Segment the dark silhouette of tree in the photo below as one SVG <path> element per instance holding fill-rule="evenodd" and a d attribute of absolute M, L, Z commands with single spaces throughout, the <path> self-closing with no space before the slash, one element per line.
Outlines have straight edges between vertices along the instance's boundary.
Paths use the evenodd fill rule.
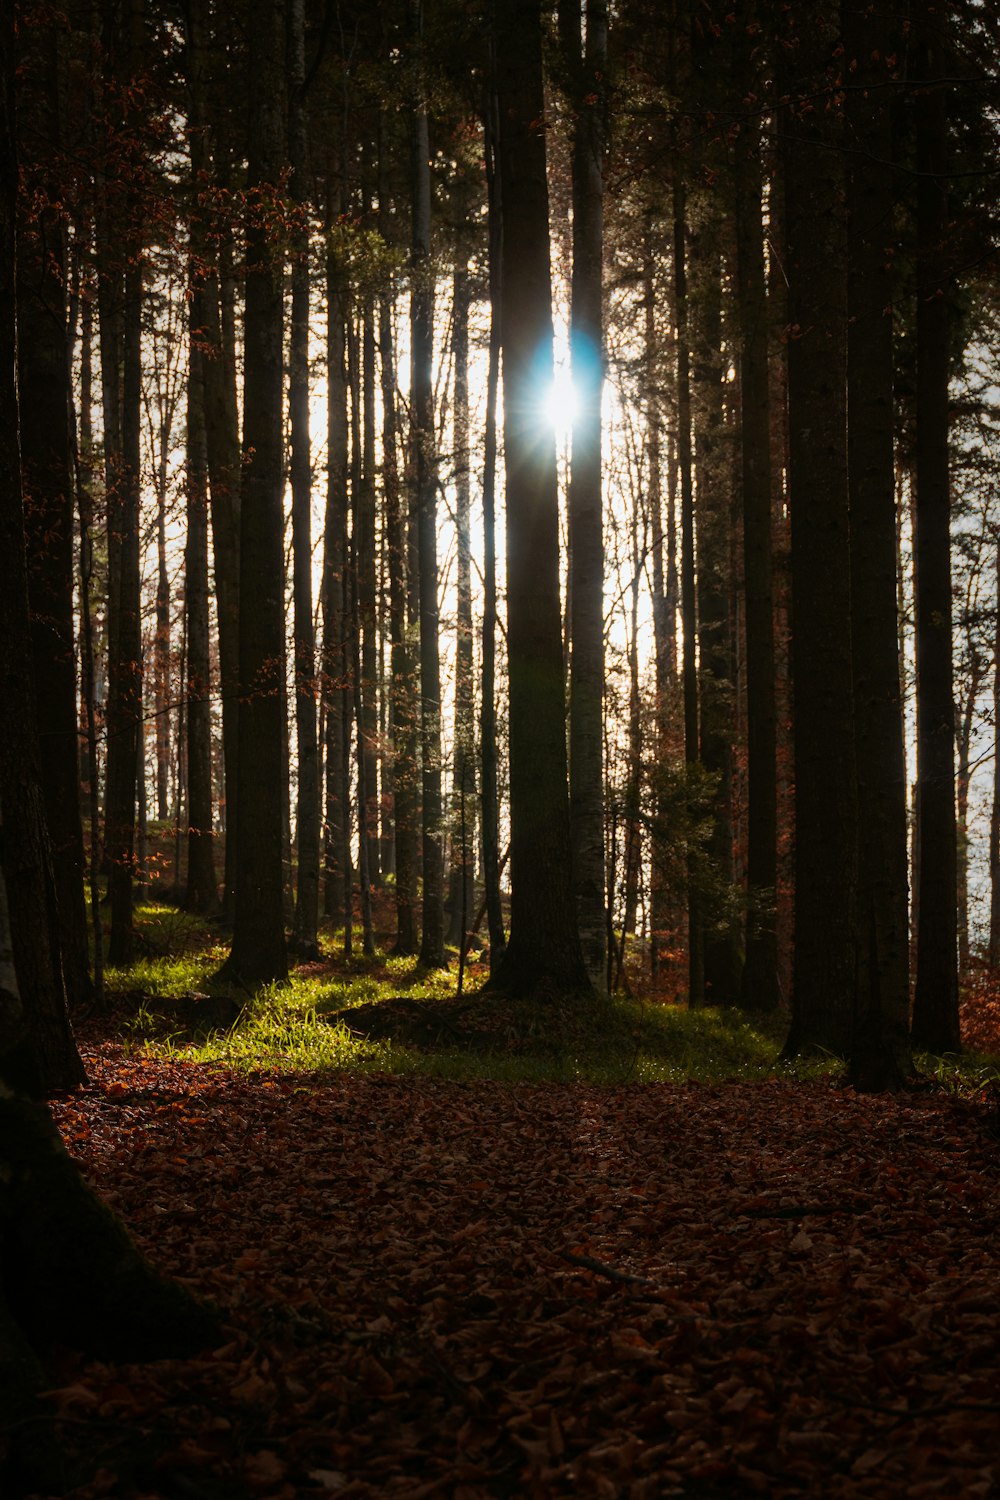
<path fill-rule="evenodd" d="M 510 993 L 549 996 L 556 992 L 592 992 L 580 942 L 570 876 L 570 843 L 559 585 L 557 478 L 554 434 L 540 409 L 553 377 L 552 324 L 540 0 L 501 0 L 496 9 L 496 46 L 499 113 L 499 157 L 503 210 L 503 292 L 504 446 L 506 473 L 512 897 L 510 936 L 495 980 Z"/>
<path fill-rule="evenodd" d="M 250 76 L 256 81 L 250 105 L 246 293 L 244 328 L 244 465 L 240 525 L 240 634 L 239 804 L 249 815 L 239 818 L 233 946 L 221 973 L 250 989 L 287 976 L 282 880 L 283 788 L 288 782 L 284 738 L 283 376 L 283 259 L 281 250 L 279 181 L 284 158 L 284 13 L 279 0 L 254 0 L 248 11 Z"/>

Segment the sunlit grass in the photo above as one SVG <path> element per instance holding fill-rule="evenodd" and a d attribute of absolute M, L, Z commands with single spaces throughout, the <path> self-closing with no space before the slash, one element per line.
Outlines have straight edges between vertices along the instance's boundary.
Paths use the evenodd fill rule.
<path fill-rule="evenodd" d="M 620 998 L 586 1012 L 569 1045 L 546 1046 L 544 1019 L 539 1026 L 539 1047 L 469 1051 L 460 1046 L 436 1045 L 432 1051 L 391 1041 L 362 1038 L 330 1019 L 336 1012 L 399 996 L 432 1004 L 455 995 L 456 970 L 423 972 L 414 959 L 386 955 L 342 957 L 333 934 L 325 937 L 334 961 L 327 965 L 306 965 L 284 984 L 267 987 L 251 998 L 219 983 L 215 975 L 227 950 L 219 935 L 174 908 L 149 904 L 137 913 L 145 956 L 129 969 L 108 972 L 108 988 L 117 1019 L 131 1046 L 153 1055 L 175 1056 L 250 1073 L 273 1069 L 320 1072 L 348 1070 L 469 1080 L 587 1082 L 599 1084 L 801 1080 L 844 1076 L 844 1062 L 834 1056 L 780 1061 L 788 1020 L 782 1016 L 756 1016 L 732 1009 L 707 1007 L 695 1010 Z M 961 1058 L 918 1058 L 921 1073 L 957 1093 L 966 1093 L 1000 1080 L 1000 1058 L 965 1053 Z M 172 1005 L 181 1018 L 183 1002 L 193 995 L 206 995 L 242 1005 L 236 1022 L 191 1041 L 190 1026 L 171 1024 Z M 483 974 L 468 976 L 468 989 L 473 993 Z"/>

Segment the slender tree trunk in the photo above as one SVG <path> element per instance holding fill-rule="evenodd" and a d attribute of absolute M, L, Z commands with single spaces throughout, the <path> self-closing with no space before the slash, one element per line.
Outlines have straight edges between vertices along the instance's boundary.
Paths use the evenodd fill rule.
<path fill-rule="evenodd" d="M 684 755 L 690 778 L 699 760 L 699 726 L 697 658 L 697 614 L 690 377 L 690 350 L 687 272 L 686 190 L 678 174 L 674 184 L 674 285 L 677 349 L 677 430 L 678 460 L 681 494 L 681 556 L 682 686 L 684 733 Z M 688 850 L 688 1006 L 695 1007 L 704 1003 L 704 957 L 701 906 L 697 882 L 697 857 L 692 847 Z M 689 819 L 689 839 L 694 837 L 693 814 Z"/>
<path fill-rule="evenodd" d="M 305 90 L 305 0 L 289 0 L 288 63 L 290 160 L 292 168 L 292 195 L 298 214 L 293 239 L 289 387 L 293 553 L 295 719 L 298 757 L 296 820 L 297 875 L 293 931 L 296 953 L 302 962 L 318 959 L 320 835 L 320 804 L 315 643 L 313 616 L 311 515 L 312 481 L 309 424 L 309 251 Z"/>
<path fill-rule="evenodd" d="M 777 848 L 776 715 L 771 505 L 770 401 L 768 367 L 768 314 L 763 245 L 760 139 L 756 129 L 749 127 L 749 140 L 742 133 L 735 146 L 737 297 L 740 361 L 740 456 L 743 514 L 747 719 L 747 863 L 748 907 L 741 1003 L 746 1010 L 774 1011 L 779 1003 L 776 927 Z"/>
<path fill-rule="evenodd" d="M 362 432 L 358 502 L 357 549 L 357 579 L 361 634 L 360 646 L 361 676 L 363 753 L 365 761 L 367 864 L 370 886 L 376 887 L 381 884 L 380 870 L 378 764 L 378 615 L 376 539 L 376 345 L 374 311 L 370 297 L 366 297 L 361 316 L 359 391 Z"/>
<path fill-rule="evenodd" d="M 705 998 L 710 1004 L 735 1004 L 740 996 L 741 959 L 737 926 L 727 906 L 735 881 L 732 819 L 734 759 L 733 754 L 735 689 L 733 635 L 730 602 L 733 595 L 731 534 L 732 530 L 732 451 L 723 408 L 723 375 L 721 258 L 714 228 L 705 225 L 692 240 L 692 276 L 694 280 L 692 402 L 696 456 L 695 471 L 698 514 L 697 589 L 699 663 L 699 761 L 714 782 L 711 801 L 712 826 L 707 848 L 712 865 L 712 882 L 721 885 L 720 899 L 705 901 L 702 916 Z"/>
<path fill-rule="evenodd" d="M 452 804 L 452 857 L 448 907 L 450 922 L 447 940 L 464 951 L 466 923 L 473 911 L 476 784 L 474 733 L 474 695 L 469 444 L 469 310 L 471 293 L 467 265 L 462 261 L 454 266 L 453 287 L 454 408 L 453 413 L 457 548 L 455 693 Z"/>
<path fill-rule="evenodd" d="M 584 956 L 593 986 L 605 990 L 607 925 L 604 852 L 603 694 L 604 682 L 602 430 L 602 398 L 604 363 L 603 312 L 603 212 L 606 121 L 608 10 L 606 0 L 563 0 L 560 12 L 564 51 L 575 115 L 572 159 L 573 253 L 570 338 L 572 378 L 576 397 L 568 503 L 570 574 L 568 590 L 571 643 L 569 755 L 573 884 Z"/>
<path fill-rule="evenodd" d="M 187 537 L 185 553 L 185 600 L 187 651 L 187 743 L 188 799 L 187 874 L 184 904 L 189 911 L 214 912 L 217 902 L 214 850 L 211 761 L 211 682 L 208 583 L 208 484 L 204 414 L 203 359 L 195 336 L 189 348 L 187 432 Z"/>
<path fill-rule="evenodd" d="M 503 0 L 497 7 L 497 69 L 500 128 L 499 156 L 504 215 L 503 268 L 504 443 L 506 463 L 512 882 L 511 935 L 497 974 L 497 985 L 511 993 L 551 998 L 557 993 L 593 994 L 582 952 L 570 871 L 570 838 L 559 585 L 558 491 L 554 432 L 538 413 L 553 377 L 551 289 L 544 116 L 540 0 Z"/>
<path fill-rule="evenodd" d="M 669 548 L 666 559 L 662 507 L 662 423 L 659 394 L 660 343 L 656 315 L 656 261 L 651 210 L 647 212 L 643 238 L 644 368 L 647 405 L 646 416 L 646 453 L 653 581 L 652 602 L 655 666 L 654 753 L 656 764 L 663 764 L 667 753 L 669 700 L 676 673 L 676 573 L 673 554 L 673 508 L 668 528 Z M 667 924 L 667 900 L 662 871 L 653 847 L 650 890 L 650 965 L 653 978 L 659 973 L 661 947 Z M 654 790 L 653 816 L 655 821 L 660 809 Z"/>
<path fill-rule="evenodd" d="M 489 198 L 489 281 L 491 317 L 489 341 L 484 438 L 483 521 L 484 586 L 481 689 L 481 832 L 483 871 L 488 928 L 491 980 L 499 971 L 499 961 L 506 942 L 500 893 L 498 747 L 495 670 L 497 609 L 495 503 L 498 391 L 501 348 L 503 223 L 500 178 L 498 168 L 498 109 L 494 57 L 491 51 L 491 73 L 484 106 L 486 164 Z"/>
<path fill-rule="evenodd" d="M 944 85 L 931 82 L 921 91 L 917 104 L 917 342 L 914 575 L 914 602 L 917 694 L 917 824 L 920 842 L 916 968 L 912 1028 L 915 1046 L 941 1054 L 960 1050 L 957 936 L 957 842 L 955 796 L 951 553 L 949 487 L 949 311 L 946 256 L 949 231 L 947 133 Z M 938 54 L 929 37 L 940 22 L 929 0 L 918 8 L 918 44 L 922 49 L 922 75 L 933 80 L 938 67 Z"/>
<path fill-rule="evenodd" d="M 115 538 L 116 565 L 112 573 L 109 539 L 109 621 L 113 618 L 116 626 L 109 634 L 108 734 L 105 851 L 109 866 L 108 887 L 111 916 L 108 963 L 123 966 L 131 962 L 134 954 L 133 899 L 135 856 L 138 740 L 142 709 L 142 664 L 140 574 L 141 418 L 141 330 L 142 270 L 139 246 L 133 241 L 124 277 L 124 327 L 122 379 L 121 463 L 109 501 L 109 530 Z"/>
<path fill-rule="evenodd" d="M 344 902 L 345 874 L 343 864 L 345 828 L 350 826 L 348 772 L 344 756 L 344 686 L 346 678 L 344 636 L 347 518 L 347 385 L 345 371 L 345 328 L 341 269 L 333 239 L 330 234 L 326 267 L 327 317 L 326 373 L 327 377 L 327 482 L 321 599 L 323 624 L 322 676 L 325 712 L 326 750 L 326 794 L 324 908 L 334 927 L 344 924 L 348 914 Z M 328 211 L 328 235 L 336 214 L 336 203 Z"/>
<path fill-rule="evenodd" d="M 416 916 L 417 895 L 416 764 L 416 738 L 415 663 L 407 616 L 407 543 L 397 459 L 397 434 L 396 371 L 391 298 L 383 294 L 379 306 L 379 336 L 381 363 L 383 424 L 383 486 L 385 513 L 385 542 L 388 558 L 390 654 L 390 726 L 392 742 L 391 779 L 395 836 L 396 918 L 395 952 L 404 957 L 418 952 Z M 380 155 L 379 211 L 387 228 L 385 164 Z"/>
<path fill-rule="evenodd" d="M 437 490 L 433 397 L 433 268 L 430 254 L 431 196 L 428 121 L 422 76 L 423 0 L 411 0 L 410 10 L 417 76 L 412 155 L 413 216 L 412 227 L 411 351 L 411 404 L 413 423 L 416 515 L 419 559 L 420 693 L 423 899 L 420 962 L 427 967 L 445 967 L 443 902 L 444 898 L 438 585 L 436 536 Z"/>
<path fill-rule="evenodd" d="M 168 801 L 170 746 L 170 589 L 167 562 L 166 518 L 167 504 L 167 483 L 166 462 L 170 439 L 167 432 L 161 431 L 161 457 L 157 472 L 156 493 L 157 583 L 155 609 L 155 630 L 153 644 L 153 694 L 156 779 L 156 816 L 163 822 L 168 816 Z"/>
<path fill-rule="evenodd" d="M 989 962 L 992 968 L 1000 967 L 1000 753 L 995 747 L 993 763 L 993 788 L 989 845 L 990 893 Z M 993 709 L 994 725 L 1000 725 L 1000 546 L 997 546 L 995 583 L 996 597 L 996 609 L 994 629 Z"/>
<path fill-rule="evenodd" d="M 283 909 L 282 855 L 284 787 L 287 783 L 287 764 L 283 757 L 284 603 L 282 406 L 282 258 L 265 215 L 251 212 L 247 230 L 247 284 L 244 332 L 244 471 L 240 534 L 240 635 L 239 804 L 254 809 L 254 817 L 239 819 L 235 917 L 231 952 L 222 972 L 250 989 L 287 976 Z M 264 200 L 278 189 L 282 158 L 284 17 L 281 0 L 254 0 L 249 12 L 250 74 L 257 83 L 250 115 L 248 181 Z"/>

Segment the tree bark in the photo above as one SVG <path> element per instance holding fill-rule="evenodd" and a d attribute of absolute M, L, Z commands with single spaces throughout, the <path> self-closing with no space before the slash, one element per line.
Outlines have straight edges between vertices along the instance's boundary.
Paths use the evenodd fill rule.
<path fill-rule="evenodd" d="M 893 55 L 893 38 L 880 14 L 860 16 L 851 4 L 844 4 L 845 40 L 856 86 L 847 103 L 852 150 L 848 158 L 848 437 L 854 720 L 858 782 L 857 996 L 850 1065 L 855 1086 L 873 1090 L 899 1087 L 913 1071 L 909 1040 L 909 947 L 907 913 L 906 776 L 897 638 L 892 311 L 894 286 L 886 247 L 891 244 L 893 191 L 891 121 L 885 86 L 893 80 L 885 59 Z"/>
<path fill-rule="evenodd" d="M 737 308 L 739 322 L 740 434 L 746 650 L 747 736 L 747 866 L 748 905 L 741 1003 L 744 1009 L 772 1012 L 780 1001 L 776 939 L 777 819 L 776 710 L 771 505 L 770 401 L 768 367 L 768 309 L 765 277 L 759 132 L 752 125 L 740 134 L 735 146 Z"/>
<path fill-rule="evenodd" d="M 311 514 L 312 480 L 309 423 L 309 303 L 310 299 L 307 152 L 305 93 L 305 0 L 289 0 L 288 59 L 289 130 L 292 198 L 298 216 L 293 227 L 289 388 L 293 554 L 294 659 L 295 714 L 298 763 L 296 818 L 297 869 L 293 937 L 299 962 L 314 961 L 319 955 L 320 801 L 315 646 L 313 615 Z"/>
<path fill-rule="evenodd" d="M 188 785 L 187 868 L 184 903 L 187 910 L 214 914 L 218 898 L 215 870 L 211 760 L 211 680 L 208 581 L 208 484 L 204 412 L 203 359 L 196 336 L 192 336 L 189 349 L 187 428 L 187 538 L 185 552 L 185 606 L 187 653 L 187 781 Z M 192 302 L 192 319 L 197 319 L 197 297 Z"/>
<path fill-rule="evenodd" d="M 74 625 L 74 489 L 72 469 L 70 355 L 67 315 L 67 252 L 56 167 L 64 133 L 60 112 L 59 27 L 21 27 L 18 78 L 18 107 L 22 137 L 30 144 L 22 162 L 22 201 L 32 207 L 22 214 L 17 254 L 21 436 L 31 633 L 31 662 L 38 719 L 42 791 L 52 847 L 67 998 L 72 1008 L 86 1007 L 92 997 L 84 890 L 84 854 L 79 790 Z"/>
<path fill-rule="evenodd" d="M 913 1045 L 939 1054 L 960 1051 L 957 945 L 957 841 L 955 801 L 951 551 L 949 479 L 949 403 L 950 319 L 948 295 L 947 237 L 949 232 L 947 122 L 943 85 L 928 81 L 920 91 L 917 103 L 917 274 L 916 339 L 917 348 L 914 542 L 915 572 L 914 595 L 917 708 L 917 825 L 920 848 L 918 868 L 916 966 L 912 1026 Z M 939 63 L 930 35 L 940 22 L 930 2 L 919 6 L 917 44 L 921 51 L 921 77 L 932 81 Z"/>
<path fill-rule="evenodd" d="M 287 767 L 283 752 L 284 658 L 282 255 L 265 209 L 278 188 L 282 161 L 284 18 L 282 0 L 254 0 L 248 16 L 250 75 L 257 85 L 250 113 L 248 180 L 251 191 L 247 241 L 247 282 L 244 333 L 244 458 L 240 534 L 240 629 L 239 804 L 255 816 L 239 818 L 236 902 L 232 947 L 222 974 L 251 990 L 287 976 L 282 877 L 283 806 Z"/>
<path fill-rule="evenodd" d="M 789 482 L 791 519 L 793 732 L 795 795 L 794 979 L 788 1053 L 822 1049 L 845 1058 L 853 1045 L 856 972 L 855 894 L 858 829 L 855 755 L 852 722 L 852 663 L 846 411 L 846 254 L 841 139 L 836 113 L 812 108 L 813 95 L 829 86 L 825 65 L 839 34 L 836 6 L 825 2 L 804 27 L 801 16 L 792 19 L 794 49 L 782 89 L 790 96 L 780 124 L 789 308 L 788 367 Z"/>
<path fill-rule="evenodd" d="M 420 710 L 423 894 L 420 963 L 427 967 L 447 967 L 444 945 L 444 893 L 438 583 L 437 572 L 437 481 L 433 397 L 433 325 L 434 291 L 430 238 L 431 202 L 428 119 L 423 79 L 423 0 L 410 0 L 410 15 L 417 77 L 412 148 L 411 371 L 417 543 L 419 576 Z"/>
<path fill-rule="evenodd" d="M 469 308 L 471 295 L 468 268 L 463 256 L 455 266 L 453 278 L 453 311 L 454 400 L 453 411 L 457 549 L 455 693 L 453 749 L 451 871 L 447 907 L 449 915 L 448 941 L 463 950 L 466 939 L 466 927 L 474 908 L 476 776 L 475 768 L 474 715 L 473 620 L 472 613 L 469 418 Z"/>
<path fill-rule="evenodd" d="M 502 337 L 504 370 L 504 442 L 506 463 L 512 899 L 510 936 L 495 982 L 509 993 L 550 997 L 559 993 L 593 994 L 581 947 L 570 873 L 570 840 L 559 584 L 558 493 L 554 432 L 539 411 L 553 378 L 553 351 L 540 0 L 502 0 L 496 11 L 497 71 L 500 125 L 499 156 L 504 220 Z"/>
<path fill-rule="evenodd" d="M 603 695 L 604 687 L 604 567 L 602 465 L 604 167 L 606 142 L 608 9 L 606 0 L 561 0 L 560 19 L 571 104 L 573 108 L 572 185 L 573 218 L 570 329 L 571 371 L 575 397 L 568 504 L 570 577 L 568 585 L 571 641 L 569 754 L 572 873 L 583 954 L 593 986 L 603 992 L 607 985 L 607 910 L 604 835 Z"/>

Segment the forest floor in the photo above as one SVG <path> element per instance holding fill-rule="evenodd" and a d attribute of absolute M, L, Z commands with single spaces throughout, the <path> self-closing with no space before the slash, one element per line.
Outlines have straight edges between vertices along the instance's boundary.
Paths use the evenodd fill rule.
<path fill-rule="evenodd" d="M 373 1073 L 242 1070 L 133 1048 L 84 1028 L 89 1087 L 54 1104 L 67 1146 L 93 1184 L 119 1210 L 152 1260 L 222 1308 L 226 1343 L 196 1358 L 130 1366 L 90 1363 L 54 1350 L 50 1402 L 82 1480 L 72 1500 L 222 1500 L 314 1497 L 671 1496 L 992 1496 L 1000 1483 L 1000 1338 L 1000 1156 L 995 1101 L 934 1088 L 902 1097 L 860 1097 L 831 1080 L 619 1085 L 470 1081 Z"/>
<path fill-rule="evenodd" d="M 296 1500 L 301 1497 L 523 1497 L 990 1496 L 1000 1493 L 1000 987 L 983 968 L 964 996 L 963 1030 L 977 1057 L 922 1061 L 928 1076 L 913 1094 L 863 1098 L 838 1083 L 838 1063 L 777 1064 L 782 1024 L 668 1003 L 677 974 L 628 1000 L 582 1018 L 563 1006 L 539 1030 L 526 1010 L 469 1001 L 487 970 L 474 962 L 459 1002 L 453 972 L 428 976 L 381 954 L 300 966 L 289 985 L 245 1004 L 212 978 L 224 950 L 218 931 L 155 902 L 140 915 L 145 959 L 108 977 L 110 1010 L 79 1028 L 90 1084 L 53 1104 L 67 1147 L 93 1185 L 122 1215 L 151 1260 L 220 1308 L 226 1342 L 196 1358 L 132 1366 L 87 1362 L 67 1350 L 51 1350 L 49 1402 L 79 1482 L 57 1500 Z"/>

